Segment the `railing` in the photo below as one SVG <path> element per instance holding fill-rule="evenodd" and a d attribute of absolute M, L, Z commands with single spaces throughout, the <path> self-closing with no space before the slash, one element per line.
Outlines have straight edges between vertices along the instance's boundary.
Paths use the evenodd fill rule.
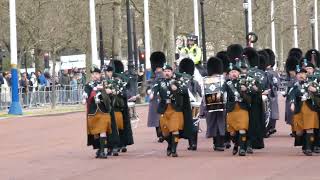
<path fill-rule="evenodd" d="M 19 87 L 19 94 L 20 102 L 23 108 L 32 108 L 51 105 L 53 100 L 53 86 L 37 86 L 39 87 L 28 86 L 27 88 Z M 68 85 L 67 86 L 57 85 L 55 89 L 56 100 L 55 101 L 57 105 L 65 105 L 80 104 L 83 92 L 83 85 L 72 86 Z M 10 107 L 11 99 L 11 88 L 1 88 L 0 91 L 1 96 L 0 97 L 0 110 L 4 110 Z"/>

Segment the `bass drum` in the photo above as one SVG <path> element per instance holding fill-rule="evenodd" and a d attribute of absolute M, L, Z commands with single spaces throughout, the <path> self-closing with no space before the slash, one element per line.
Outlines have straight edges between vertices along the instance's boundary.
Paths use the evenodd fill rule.
<path fill-rule="evenodd" d="M 224 111 L 225 107 L 225 101 L 224 94 L 222 91 L 222 86 L 224 82 L 224 80 L 222 76 L 216 76 L 214 77 L 206 77 L 204 80 L 204 87 L 205 101 L 206 107 L 208 112 L 223 111 Z"/>

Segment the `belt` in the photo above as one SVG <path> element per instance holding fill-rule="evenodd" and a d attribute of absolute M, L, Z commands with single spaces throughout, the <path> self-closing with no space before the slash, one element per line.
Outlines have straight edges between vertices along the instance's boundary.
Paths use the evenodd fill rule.
<path fill-rule="evenodd" d="M 171 99 L 167 99 L 166 102 L 166 104 L 170 104 L 171 103 Z"/>

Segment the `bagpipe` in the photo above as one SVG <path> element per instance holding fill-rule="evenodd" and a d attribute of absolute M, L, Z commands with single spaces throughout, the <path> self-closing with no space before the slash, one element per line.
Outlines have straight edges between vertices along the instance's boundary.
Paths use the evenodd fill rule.
<path fill-rule="evenodd" d="M 312 105 L 319 113 L 320 109 L 320 75 L 318 74 L 313 74 L 315 75 L 310 75 L 307 77 L 307 81 L 305 82 L 300 86 L 298 86 L 298 87 L 300 91 L 303 95 L 305 94 L 308 96 L 303 98 L 311 99 L 312 103 Z M 316 88 L 316 92 L 310 92 L 308 89 L 310 86 Z"/>

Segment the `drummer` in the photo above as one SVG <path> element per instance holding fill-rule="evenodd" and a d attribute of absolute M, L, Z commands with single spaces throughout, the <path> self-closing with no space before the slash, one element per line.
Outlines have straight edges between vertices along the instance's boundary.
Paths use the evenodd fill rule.
<path fill-rule="evenodd" d="M 188 93 L 189 95 L 192 108 L 192 114 L 194 125 L 193 134 L 192 136 L 189 140 L 188 138 L 189 144 L 188 150 L 195 151 L 197 150 L 198 135 L 199 127 L 199 123 L 197 117 L 199 113 L 199 107 L 201 102 L 202 92 L 200 84 L 193 78 L 195 67 L 193 60 L 192 60 L 188 58 L 185 58 L 180 61 L 179 66 L 179 73 L 184 73 L 188 76 L 190 76 L 190 78 L 187 85 L 188 87 Z"/>
<path fill-rule="evenodd" d="M 207 98 L 215 99 L 216 102 L 223 102 L 223 94 L 221 90 L 223 83 L 224 85 L 223 68 L 223 63 L 221 59 L 217 57 L 211 57 L 207 63 L 207 69 L 208 77 L 206 78 L 208 81 L 212 81 L 210 87 L 211 90 L 221 88 L 210 96 L 206 95 L 203 99 L 200 110 L 200 116 L 206 117 L 207 128 L 206 137 L 213 139 L 213 151 L 224 151 L 225 148 L 224 143 L 224 139 L 226 130 L 225 113 L 225 109 L 220 107 L 217 110 L 214 106 L 214 109 L 207 105 Z"/>

